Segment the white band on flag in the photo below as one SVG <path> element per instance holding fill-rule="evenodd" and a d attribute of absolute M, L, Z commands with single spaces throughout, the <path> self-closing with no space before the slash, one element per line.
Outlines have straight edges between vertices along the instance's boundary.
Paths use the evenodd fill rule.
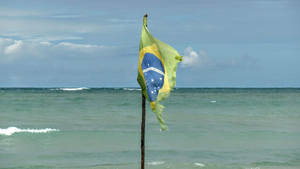
<path fill-rule="evenodd" d="M 149 67 L 145 69 L 143 69 L 143 73 L 147 72 L 151 70 L 156 72 L 164 76 L 164 73 L 160 70 L 154 67 Z"/>

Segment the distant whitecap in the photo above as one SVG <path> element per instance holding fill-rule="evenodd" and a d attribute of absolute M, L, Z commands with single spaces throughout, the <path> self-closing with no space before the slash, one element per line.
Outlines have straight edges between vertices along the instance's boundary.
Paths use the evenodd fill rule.
<path fill-rule="evenodd" d="M 205 164 L 196 162 L 197 163 L 194 163 L 195 166 L 204 167 L 205 167 Z"/>
<path fill-rule="evenodd" d="M 155 161 L 151 162 L 148 162 L 148 165 L 161 165 L 165 163 L 164 161 Z"/>
<path fill-rule="evenodd" d="M 46 133 L 56 131 L 60 131 L 57 129 L 48 128 L 42 129 L 22 129 L 15 127 L 7 127 L 9 128 L 5 129 L 0 128 L 0 135 L 4 135 L 9 136 L 15 133 L 27 132 L 28 133 Z"/>
<path fill-rule="evenodd" d="M 61 88 L 58 90 L 69 91 L 77 91 L 89 89 L 90 88 L 83 87 L 79 87 L 81 88 Z"/>
<path fill-rule="evenodd" d="M 218 101 L 215 100 L 213 100 L 209 102 L 213 103 L 216 103 Z"/>
<path fill-rule="evenodd" d="M 142 89 L 137 88 L 123 88 L 123 90 L 134 91 L 138 91 Z"/>

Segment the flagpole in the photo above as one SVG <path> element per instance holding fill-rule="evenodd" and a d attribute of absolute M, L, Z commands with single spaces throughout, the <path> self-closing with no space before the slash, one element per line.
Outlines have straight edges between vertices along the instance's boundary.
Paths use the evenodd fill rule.
<path fill-rule="evenodd" d="M 142 114 L 141 131 L 141 169 L 144 169 L 145 157 L 145 129 L 146 113 L 146 105 L 145 107 L 146 100 L 144 95 L 142 91 Z M 143 23 L 147 25 L 147 14 L 145 14 L 143 18 Z"/>
<path fill-rule="evenodd" d="M 145 129 L 146 113 L 145 102 L 146 102 L 145 97 L 142 92 L 142 116 L 141 131 L 141 169 L 144 169 L 145 149 Z"/>

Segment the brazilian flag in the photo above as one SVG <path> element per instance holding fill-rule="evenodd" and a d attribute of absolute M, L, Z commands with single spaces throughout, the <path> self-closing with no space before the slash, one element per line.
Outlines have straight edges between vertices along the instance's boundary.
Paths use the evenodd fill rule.
<path fill-rule="evenodd" d="M 157 39 L 151 35 L 147 27 L 147 15 L 145 15 L 143 20 L 143 24 L 140 43 L 139 50 L 138 75 L 137 80 L 141 87 L 143 95 L 150 101 L 152 111 L 155 113 L 160 124 L 162 130 L 166 130 L 167 128 L 162 117 L 162 113 L 164 106 L 161 105 L 160 102 L 167 98 L 171 91 L 174 87 L 176 83 L 176 74 L 177 64 L 182 61 L 182 57 L 177 51 L 167 44 Z"/>

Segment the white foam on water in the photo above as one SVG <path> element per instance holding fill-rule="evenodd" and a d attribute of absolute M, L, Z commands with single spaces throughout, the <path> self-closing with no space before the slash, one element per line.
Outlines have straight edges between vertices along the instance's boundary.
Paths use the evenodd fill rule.
<path fill-rule="evenodd" d="M 164 161 L 155 161 L 151 162 L 148 162 L 148 165 L 161 165 L 165 163 Z"/>
<path fill-rule="evenodd" d="M 5 129 L 0 128 L 0 135 L 4 135 L 9 136 L 15 133 L 27 132 L 28 133 L 45 133 L 55 131 L 60 131 L 57 129 L 48 128 L 42 129 L 22 129 L 15 127 L 7 127 L 9 128 Z"/>
<path fill-rule="evenodd" d="M 196 166 L 202 167 L 205 167 L 205 164 L 196 162 L 193 164 Z"/>
<path fill-rule="evenodd" d="M 132 88 L 123 88 L 123 90 L 134 91 L 138 91 L 142 89 Z"/>
<path fill-rule="evenodd" d="M 85 87 L 81 87 L 79 88 L 60 88 L 57 90 L 70 91 L 78 91 L 88 89 L 90 89 Z"/>
<path fill-rule="evenodd" d="M 218 101 L 215 100 L 213 100 L 209 102 L 213 103 L 216 103 Z"/>

